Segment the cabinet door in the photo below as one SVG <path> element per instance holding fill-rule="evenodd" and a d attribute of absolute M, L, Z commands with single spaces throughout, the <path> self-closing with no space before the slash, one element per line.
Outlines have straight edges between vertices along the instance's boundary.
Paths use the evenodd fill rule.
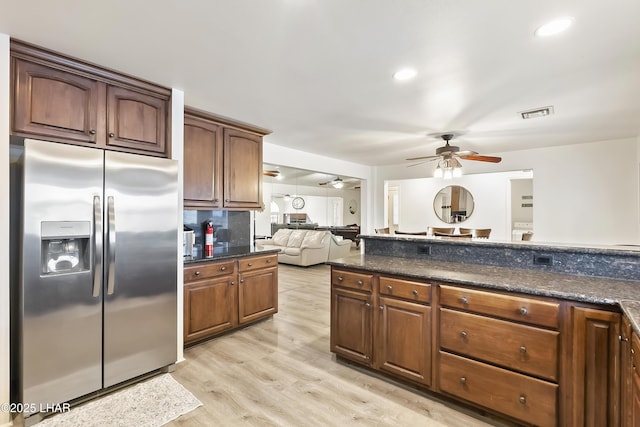
<path fill-rule="evenodd" d="M 262 140 L 260 136 L 234 129 L 224 129 L 224 206 L 235 208 L 260 208 L 262 204 Z"/>
<path fill-rule="evenodd" d="M 389 372 L 423 384 L 431 385 L 431 308 L 428 306 L 386 297 L 380 297 L 377 337 L 378 354 L 376 358 L 376 367 Z"/>
<path fill-rule="evenodd" d="M 578 307 L 573 307 L 572 319 L 574 324 L 573 339 L 573 358 L 570 365 L 573 369 L 573 396 L 572 413 L 573 421 L 570 425 L 599 426 L 615 426 L 620 424 L 619 406 L 620 402 L 620 355 L 619 350 L 620 314 L 590 308 Z"/>
<path fill-rule="evenodd" d="M 187 343 L 202 339 L 232 328 L 237 325 L 237 317 L 235 291 L 236 287 L 232 275 L 210 280 L 191 283 L 184 286 L 184 341 Z"/>
<path fill-rule="evenodd" d="M 626 316 L 623 316 L 621 321 L 620 342 L 620 353 L 621 357 L 620 364 L 621 397 L 620 402 L 621 425 L 624 427 L 629 427 L 633 426 L 634 390 L 634 371 L 632 343 L 632 329 L 629 321 Z"/>
<path fill-rule="evenodd" d="M 239 323 L 244 324 L 276 313 L 278 309 L 278 285 L 277 267 L 271 267 L 239 274 L 239 290 L 238 313 Z"/>
<path fill-rule="evenodd" d="M 210 122 L 193 116 L 185 115 L 184 122 L 184 203 L 185 207 L 206 207 L 217 208 L 222 207 L 221 197 L 222 191 L 222 171 L 223 167 L 221 127 Z"/>
<path fill-rule="evenodd" d="M 372 361 L 372 325 L 371 294 L 332 287 L 331 304 L 331 324 L 330 343 L 331 351 L 344 357 L 363 364 L 370 365 Z"/>
<path fill-rule="evenodd" d="M 13 115 L 13 133 L 30 135 L 62 141 L 91 144 L 104 140 L 104 121 L 98 123 L 98 117 L 104 117 L 104 86 L 95 80 L 83 77 L 19 59 L 14 59 Z"/>
<path fill-rule="evenodd" d="M 166 129 L 168 106 L 168 100 L 121 87 L 107 86 L 107 147 L 121 147 L 124 151 L 141 152 L 166 157 L 168 153 Z"/>

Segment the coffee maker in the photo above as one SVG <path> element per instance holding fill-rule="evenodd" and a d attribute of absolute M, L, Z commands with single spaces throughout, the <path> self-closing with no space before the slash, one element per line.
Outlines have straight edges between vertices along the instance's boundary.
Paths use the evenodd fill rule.
<path fill-rule="evenodd" d="M 183 234 L 183 257 L 193 257 L 193 250 L 195 241 L 195 237 L 194 230 L 184 225 Z"/>

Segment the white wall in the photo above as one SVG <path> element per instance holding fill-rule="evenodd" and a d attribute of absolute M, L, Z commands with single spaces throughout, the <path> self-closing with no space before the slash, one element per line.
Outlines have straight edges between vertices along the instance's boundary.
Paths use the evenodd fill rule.
<path fill-rule="evenodd" d="M 421 231 L 426 231 L 428 226 L 443 227 L 492 228 L 491 240 L 510 240 L 510 180 L 516 178 L 522 178 L 522 171 L 469 175 L 465 175 L 453 181 L 431 178 L 421 178 L 405 180 L 389 181 L 389 186 L 397 186 L 399 199 L 399 221 L 397 229 L 410 232 Z M 436 215 L 433 204 L 436 194 L 446 185 L 459 185 L 467 189 L 473 195 L 474 209 L 469 219 L 460 224 L 448 224 L 440 220 Z"/>
<path fill-rule="evenodd" d="M 183 147 L 184 121 L 184 92 L 173 88 L 171 102 L 171 158 L 178 161 L 178 218 L 176 219 L 178 226 L 178 241 L 177 264 L 178 266 L 177 273 L 177 362 L 184 361 L 183 352 L 183 324 L 184 320 L 183 311 L 183 259 L 183 230 L 182 226 L 183 220 L 183 155 L 184 151 Z"/>
<path fill-rule="evenodd" d="M 374 168 L 370 166 L 349 162 L 333 158 L 276 145 L 267 141 L 277 140 L 277 132 L 267 136 L 263 148 L 263 159 L 264 163 L 322 172 L 331 175 L 348 176 L 362 180 L 358 205 L 358 211 L 362 213 L 358 222 L 365 231 L 373 221 L 373 208 L 375 195 L 372 190 L 375 187 L 368 184 L 374 177 Z M 357 222 L 348 220 L 351 215 L 345 213 L 344 218 L 347 224 Z M 345 198 L 344 209 L 348 209 L 349 198 Z M 264 216 L 260 221 L 261 227 L 265 227 Z M 265 207 L 271 201 L 265 197 Z M 269 193 L 263 187 L 263 194 Z M 259 225 L 256 221 L 256 230 Z M 256 234 L 263 234 L 257 231 Z"/>
<path fill-rule="evenodd" d="M 499 164 L 464 161 L 465 175 L 461 180 L 475 173 L 509 171 L 532 169 L 534 174 L 534 240 L 542 242 L 556 242 L 578 244 L 640 244 L 640 185 L 639 174 L 640 142 L 636 138 L 499 153 L 504 160 Z M 393 180 L 431 176 L 434 166 L 408 168 L 404 165 L 377 167 L 374 183 L 377 201 L 383 199 L 385 180 Z M 384 209 L 381 202 L 375 208 L 373 225 L 380 228 L 384 222 Z M 458 182 L 455 178 L 448 183 Z"/>
<path fill-rule="evenodd" d="M 276 183 L 264 181 L 263 186 L 263 201 L 265 208 L 262 212 L 255 212 L 255 235 L 271 235 L 270 206 L 273 194 L 277 196 L 273 199 L 279 205 L 280 223 L 283 213 L 305 213 L 310 217 L 311 221 L 322 226 L 329 225 L 329 200 L 333 197 L 341 198 L 343 202 L 342 223 L 337 225 L 361 224 L 360 190 L 346 189 L 338 189 L 323 187 L 316 187 Z M 285 194 L 302 196 L 305 200 L 305 207 L 300 210 L 292 209 L 291 200 L 286 201 L 280 196 Z M 349 203 L 352 199 L 357 201 L 358 207 L 355 214 L 351 214 L 348 209 Z"/>
<path fill-rule="evenodd" d="M 9 72 L 9 36 L 0 33 L 0 305 L 0 404 L 9 402 L 10 384 L 10 370 L 9 366 L 10 352 L 9 337 L 10 333 L 9 326 L 9 131 L 9 87 L 10 83 Z M 9 424 L 11 415 L 6 411 L 0 411 L 0 425 Z"/>

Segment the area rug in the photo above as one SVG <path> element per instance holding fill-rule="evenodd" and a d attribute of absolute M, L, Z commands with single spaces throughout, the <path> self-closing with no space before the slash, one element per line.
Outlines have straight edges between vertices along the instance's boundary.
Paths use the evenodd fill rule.
<path fill-rule="evenodd" d="M 181 415 L 190 412 L 203 404 L 168 373 L 145 381 L 73 408 L 69 412 L 57 414 L 45 419 L 36 426 L 41 427 L 97 427 L 114 426 L 159 427 L 173 420 Z"/>

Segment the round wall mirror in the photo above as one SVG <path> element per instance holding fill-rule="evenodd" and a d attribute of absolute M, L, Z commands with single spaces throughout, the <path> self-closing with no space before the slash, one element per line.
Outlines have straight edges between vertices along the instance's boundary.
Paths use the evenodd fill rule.
<path fill-rule="evenodd" d="M 449 224 L 462 222 L 470 217 L 474 209 L 474 202 L 472 194 L 466 188 L 456 185 L 452 185 L 441 189 L 435 196 L 433 205 L 436 216 L 442 221 Z"/>

